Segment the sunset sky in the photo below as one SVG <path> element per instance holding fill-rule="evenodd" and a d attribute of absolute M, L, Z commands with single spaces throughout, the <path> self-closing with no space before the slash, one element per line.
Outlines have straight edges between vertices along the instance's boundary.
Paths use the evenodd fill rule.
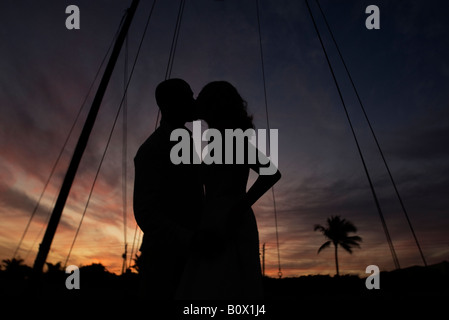
<path fill-rule="evenodd" d="M 279 130 L 279 168 L 283 176 L 275 187 L 278 220 L 281 264 L 284 276 L 336 273 L 333 251 L 328 249 L 317 255 L 317 250 L 326 239 L 312 228 L 332 215 L 340 215 L 354 223 L 364 243 L 351 254 L 340 252 L 340 272 L 363 275 L 367 265 L 378 265 L 381 270 L 393 270 L 394 264 L 357 150 L 334 83 L 304 1 L 288 0 L 259 0 L 270 127 Z M 445 1 L 402 1 L 320 0 L 321 4 L 347 63 L 397 184 L 428 263 L 433 264 L 449 259 L 449 196 L 449 35 L 449 3 Z M 132 1 L 107 0 L 43 1 L 5 0 L 0 3 L 0 201 L 0 260 L 11 258 L 71 127 L 126 9 Z M 247 101 L 257 128 L 266 128 L 263 86 L 255 0 L 188 0 L 185 7 L 172 74 L 189 82 L 196 95 L 207 82 L 225 79 L 233 84 Z M 132 204 L 134 174 L 133 159 L 139 146 L 153 131 L 157 113 L 153 90 L 165 75 L 179 1 L 157 1 L 128 93 L 127 214 L 127 240 L 129 253 L 133 244 L 135 225 Z M 124 229 L 122 195 L 122 122 L 120 117 L 69 262 L 79 266 L 101 261 L 111 272 L 120 272 L 124 247 Z M 340 84 L 377 192 L 401 267 L 423 264 L 420 255 L 360 108 L 314 1 L 310 2 Z M 123 93 L 124 56 L 122 51 L 101 108 L 50 251 L 47 262 L 65 261 L 86 204 L 87 198 Z M 19 256 L 32 266 L 50 213 L 98 84 L 97 80 L 19 251 Z M 268 275 L 277 276 L 277 257 L 273 203 L 270 191 L 253 207 L 257 218 L 261 245 L 266 242 L 266 267 Z M 129 33 L 129 62 L 134 59 L 152 2 L 148 0 L 140 3 Z M 80 8 L 80 30 L 67 30 L 65 8 L 72 3 Z M 373 3 L 380 8 L 380 30 L 367 30 L 365 8 Z"/>

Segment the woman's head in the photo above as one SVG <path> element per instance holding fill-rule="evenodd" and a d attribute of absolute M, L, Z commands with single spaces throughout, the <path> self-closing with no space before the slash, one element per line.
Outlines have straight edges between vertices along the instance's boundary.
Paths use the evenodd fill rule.
<path fill-rule="evenodd" d="M 252 116 L 248 115 L 246 108 L 247 104 L 240 95 L 235 87 L 227 81 L 215 81 L 208 84 L 202 89 L 197 98 L 197 105 L 200 118 L 206 121 L 211 128 L 215 128 L 220 130 L 241 128 L 243 130 L 254 127 L 252 120 Z"/>

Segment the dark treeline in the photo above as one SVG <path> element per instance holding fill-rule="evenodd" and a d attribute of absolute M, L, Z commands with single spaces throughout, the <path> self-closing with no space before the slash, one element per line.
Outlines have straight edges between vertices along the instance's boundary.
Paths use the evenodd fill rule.
<path fill-rule="evenodd" d="M 380 289 L 368 290 L 365 285 L 365 279 L 355 275 L 332 276 L 326 275 L 314 275 L 279 279 L 266 277 L 263 279 L 265 299 L 270 300 L 341 300 L 348 299 L 369 301 L 373 299 L 390 300 L 405 299 L 417 297 L 440 298 L 449 296 L 449 262 L 445 261 L 428 267 L 415 266 L 403 269 L 380 273 Z M 31 267 L 25 265 L 19 260 L 4 260 L 0 274 L 0 297 L 5 298 L 14 297 L 52 299 L 139 299 L 139 275 L 133 272 L 117 275 L 110 272 L 101 264 L 94 264 L 80 267 L 80 289 L 67 290 L 66 285 L 66 280 L 69 275 L 65 273 L 60 264 L 48 264 L 46 272 L 42 276 L 37 285 L 33 280 Z"/>

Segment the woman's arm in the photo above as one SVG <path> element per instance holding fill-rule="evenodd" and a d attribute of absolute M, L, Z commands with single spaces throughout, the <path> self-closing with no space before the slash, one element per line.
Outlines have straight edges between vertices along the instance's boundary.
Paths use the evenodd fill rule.
<path fill-rule="evenodd" d="M 255 171 L 258 175 L 257 179 L 248 191 L 246 195 L 247 201 L 249 206 L 251 206 L 260 198 L 281 178 L 281 174 L 273 162 L 263 153 L 250 143 L 249 144 L 249 148 L 254 148 L 256 151 L 258 161 L 254 164 L 250 164 L 250 168 Z M 267 172 L 266 168 L 269 168 L 277 170 L 273 174 L 269 175 L 265 174 L 261 174 L 262 169 Z"/>
<path fill-rule="evenodd" d="M 257 179 L 247 192 L 245 197 L 239 201 L 236 205 L 234 212 L 240 212 L 239 208 L 240 209 L 246 210 L 256 203 L 276 182 L 280 180 L 281 176 L 280 172 L 270 160 L 261 152 L 256 148 L 257 155 L 259 161 L 254 164 L 250 164 L 250 168 L 255 171 L 258 175 Z M 261 168 L 269 168 L 267 167 L 275 168 L 275 173 L 271 175 L 261 174 Z M 250 144 L 249 143 L 250 147 L 255 147 Z"/>
<path fill-rule="evenodd" d="M 247 192 L 246 197 L 247 202 L 250 207 L 269 190 L 276 182 L 280 180 L 281 174 L 278 169 L 273 175 L 260 175 L 260 167 L 256 165 L 250 167 L 259 174 L 256 180 Z"/>

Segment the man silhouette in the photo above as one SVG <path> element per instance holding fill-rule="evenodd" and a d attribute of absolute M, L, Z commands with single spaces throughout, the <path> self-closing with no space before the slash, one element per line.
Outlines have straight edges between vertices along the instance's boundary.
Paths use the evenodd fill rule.
<path fill-rule="evenodd" d="M 141 250 L 142 268 L 141 288 L 144 298 L 161 299 L 173 299 L 188 257 L 191 240 L 200 219 L 203 194 L 203 188 L 199 173 L 199 166 L 184 164 L 174 165 L 170 159 L 170 150 L 178 141 L 170 141 L 170 133 L 177 128 L 184 128 L 185 123 L 194 120 L 194 109 L 195 102 L 191 88 L 183 79 L 169 79 L 159 84 L 156 89 L 155 96 L 162 115 L 160 125 L 157 129 L 140 147 L 135 158 L 134 214 L 137 222 L 144 234 Z M 190 146 L 192 156 L 194 148 L 192 140 Z"/>

